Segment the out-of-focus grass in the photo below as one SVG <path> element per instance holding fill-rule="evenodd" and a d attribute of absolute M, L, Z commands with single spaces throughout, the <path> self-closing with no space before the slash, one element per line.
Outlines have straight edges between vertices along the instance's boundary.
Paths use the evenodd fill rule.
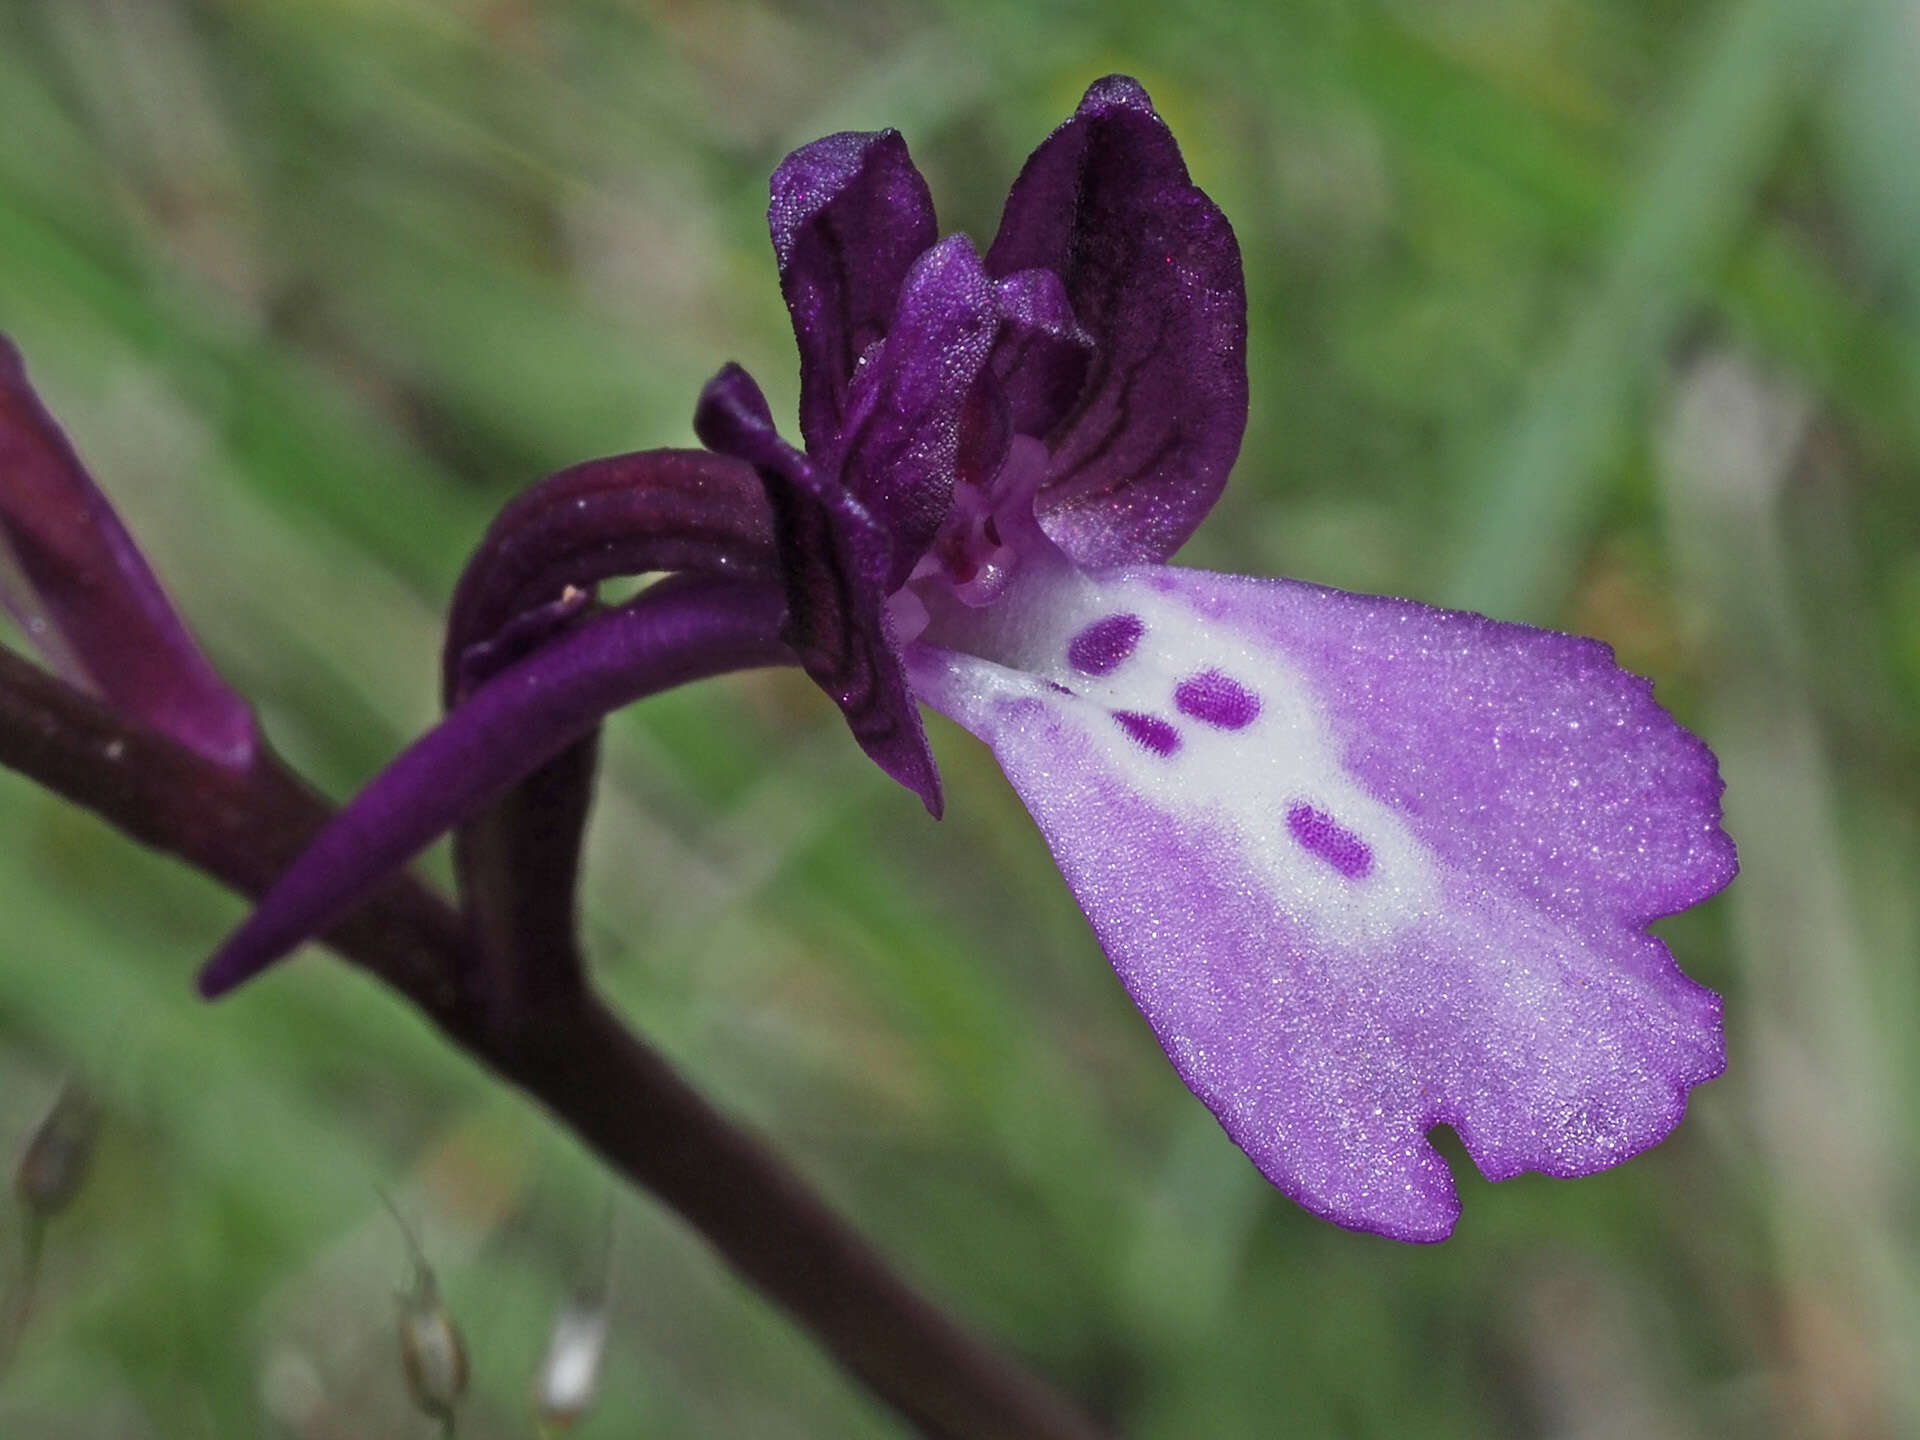
<path fill-rule="evenodd" d="M 1241 235 L 1251 293 L 1253 418 L 1234 484 L 1188 562 L 1471 603 L 1604 636 L 1722 751 L 1748 874 L 1728 896 L 1665 927 L 1689 972 L 1727 993 L 1732 1064 L 1666 1146 L 1600 1178 L 1484 1185 L 1461 1161 L 1466 1217 L 1447 1246 L 1409 1249 L 1309 1221 L 1268 1190 L 1179 1086 L 1111 977 L 1020 809 L 977 746 L 936 724 L 952 807 L 939 828 L 859 757 L 827 705 L 792 676 L 738 679 L 655 701 L 613 723 L 586 898 L 596 962 L 619 1001 L 706 1088 L 766 1132 L 924 1284 L 1141 1436 L 1879 1436 L 1917 1429 L 1914 1174 L 1920 771 L 1920 90 L 1920 5 L 1900 0 L 1453 0 L 1447 4 L 619 4 L 606 0 L 43 0 L 0 7 L 0 319 L 208 642 L 296 763 L 345 792 L 432 715 L 436 621 L 466 549 L 516 485 L 588 454 L 687 441 L 691 397 L 723 359 L 745 361 L 789 410 L 794 370 L 760 215 L 766 173 L 786 147 L 835 127 L 903 127 L 952 224 L 984 237 L 1018 161 L 1103 70 L 1142 74 Z M 6 1436 L 412 1434 L 389 1332 L 405 1255 L 373 1192 L 386 1184 L 419 1220 L 476 1357 L 470 1436 L 522 1435 L 543 1331 L 598 1243 L 609 1184 L 586 1158 L 370 986 L 315 958 L 208 1009 L 186 981 L 238 904 L 12 778 L 0 775 L 0 1141 L 17 1145 L 67 1072 L 84 1074 L 111 1107 L 96 1180 L 51 1233 L 41 1304 L 0 1400 Z M 898 1429 L 654 1206 L 619 1195 L 614 1359 L 589 1435 L 881 1436 Z"/>

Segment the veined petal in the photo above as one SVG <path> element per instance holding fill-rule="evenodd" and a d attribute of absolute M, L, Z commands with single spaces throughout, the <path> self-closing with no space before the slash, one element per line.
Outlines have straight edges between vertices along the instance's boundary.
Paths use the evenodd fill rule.
<path fill-rule="evenodd" d="M 1095 347 L 1094 339 L 1078 324 L 1060 277 L 1050 270 L 1028 269 L 1005 276 L 996 284 L 1003 326 L 993 357 L 993 372 L 1004 392 L 1013 433 L 1044 439 L 1072 412 L 1084 388 Z"/>
<path fill-rule="evenodd" d="M 779 439 L 762 393 L 744 369 L 730 364 L 704 388 L 696 410 L 695 431 L 710 448 L 753 464 L 767 489 L 789 608 L 783 634 L 809 675 L 840 706 L 859 745 L 886 773 L 919 795 L 936 818 L 943 807 L 939 777 L 893 636 L 886 600 L 892 543 L 883 527 L 835 480 L 821 474 L 806 456 Z"/>
<path fill-rule="evenodd" d="M 1092 566 L 1167 558 L 1184 542 L 1217 499 L 1239 449 L 1247 411 L 1245 286 L 1237 244 L 1225 217 L 1189 177 L 1176 142 L 1138 83 L 1116 75 L 1091 86 L 1076 113 L 1033 153 L 1010 193 L 986 266 L 997 279 L 1036 267 L 1059 274 L 1077 321 L 1097 341 L 1092 367 L 1076 405 L 1048 438 L 1055 456 L 1037 510 L 1046 531 L 1078 564 Z"/>
<path fill-rule="evenodd" d="M 892 550 L 883 590 L 889 594 L 904 582 L 935 537 L 951 505 L 957 475 L 990 480 L 1006 444 L 1005 426 L 997 424 L 982 378 L 1002 323 L 997 294 L 969 240 L 956 234 L 927 251 L 908 274 L 884 342 L 862 364 L 852 383 L 843 435 L 822 462 L 838 468 L 840 484 L 885 531 Z"/>
<path fill-rule="evenodd" d="M 992 607 L 941 606 L 908 660 L 915 692 L 987 741 L 1033 814 L 1117 971 L 1183 1078 L 1266 1175 L 1304 1206 L 1343 1224 L 1412 1241 L 1444 1238 L 1459 1210 L 1451 1175 L 1425 1134 L 1448 1123 L 1490 1179 L 1532 1170 L 1568 1177 L 1605 1168 L 1661 1140 L 1680 1119 L 1687 1090 L 1723 1069 L 1719 999 L 1683 976 L 1645 924 L 1710 896 L 1734 874 L 1733 846 L 1718 827 L 1720 783 L 1712 756 L 1594 641 L 1310 585 L 1153 568 L 1088 574 L 1059 569 L 1025 579 Z"/>
<path fill-rule="evenodd" d="M 250 764 L 257 741 L 251 711 L 200 650 L 109 503 L 32 389 L 17 349 L 0 335 L 0 598 L 54 667 L 118 709 L 213 761 L 236 768 Z"/>
<path fill-rule="evenodd" d="M 932 196 L 897 131 L 870 132 L 840 132 L 791 152 L 773 174 L 768 219 L 782 286 L 794 327 L 801 358 L 801 431 L 808 450 L 823 454 L 843 425 L 853 373 L 866 349 L 883 337 L 908 270 L 938 238 Z"/>

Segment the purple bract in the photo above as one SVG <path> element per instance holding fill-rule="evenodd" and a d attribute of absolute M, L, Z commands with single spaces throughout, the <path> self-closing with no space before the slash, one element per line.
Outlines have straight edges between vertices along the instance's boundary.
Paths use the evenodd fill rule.
<path fill-rule="evenodd" d="M 798 150 L 774 174 L 770 228 L 801 355 L 801 449 L 783 441 L 753 379 L 728 366 L 701 395 L 695 425 L 715 469 L 681 456 L 658 473 L 717 539 L 682 547 L 554 529 L 580 493 L 657 529 L 671 505 L 613 505 L 615 470 L 552 480 L 534 496 L 493 534 L 470 572 L 448 658 L 454 712 L 357 800 L 208 968 L 210 992 L 235 984 L 338 913 L 390 866 L 585 734 L 603 710 L 676 677 L 786 658 L 802 665 L 842 709 L 865 751 L 938 813 L 941 789 L 917 706 L 932 704 L 987 742 L 1033 814 L 1110 960 L 1179 1072 L 1266 1176 L 1306 1207 L 1342 1224 L 1414 1241 L 1443 1238 L 1458 1213 L 1453 1180 L 1427 1133 L 1450 1124 L 1486 1175 L 1592 1173 L 1660 1141 L 1680 1119 L 1688 1090 L 1724 1065 L 1719 999 L 1683 976 L 1647 924 L 1715 893 L 1735 872 L 1714 760 L 1599 643 L 1391 599 L 1165 567 L 1220 494 L 1246 422 L 1245 297 L 1236 241 L 1138 84 L 1103 79 L 1021 171 L 984 259 L 963 236 L 939 239 L 929 192 L 896 133 L 835 135 Z M 585 615 L 580 596 L 616 553 L 738 578 L 671 591 L 637 619 Z M 738 479 L 752 467 L 764 507 L 748 516 Z M 702 665 L 684 650 L 708 642 L 726 650 Z"/>
<path fill-rule="evenodd" d="M 5 336 L 0 336 L 0 601 L 54 669 L 122 712 L 221 765 L 243 770 L 255 757 L 256 735 L 251 710 L 225 683 L 186 629 L 127 531 L 32 388 L 19 354 Z"/>

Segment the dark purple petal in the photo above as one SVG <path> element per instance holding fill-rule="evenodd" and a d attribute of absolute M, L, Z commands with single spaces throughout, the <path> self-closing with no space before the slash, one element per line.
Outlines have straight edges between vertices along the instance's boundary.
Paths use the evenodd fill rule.
<path fill-rule="evenodd" d="M 1453 1180 L 1426 1133 L 1450 1124 L 1486 1176 L 1591 1174 L 1659 1142 L 1680 1120 L 1688 1090 L 1722 1071 L 1720 1001 L 1683 975 L 1647 923 L 1711 896 L 1734 874 L 1733 846 L 1719 827 L 1720 784 L 1713 757 L 1595 642 L 1394 600 L 1360 597 L 1301 584 L 1146 568 L 1026 579 L 985 610 L 938 607 L 925 634 L 907 653 L 915 692 L 987 741 L 1031 811 L 1116 970 L 1184 1079 L 1270 1180 L 1305 1206 L 1342 1224 L 1411 1240 L 1442 1239 L 1458 1215 Z M 1072 663 L 1075 639 L 1110 616 L 1132 617 L 1139 634 L 1123 664 L 1094 675 Z"/>
<path fill-rule="evenodd" d="M 882 526 L 890 541 L 890 562 L 881 587 L 888 594 L 903 584 L 938 532 L 952 502 L 956 478 L 988 481 L 998 466 L 1008 435 L 988 408 L 993 402 L 982 380 L 1001 325 L 996 293 L 968 239 L 953 235 L 927 252 L 908 275 L 884 343 L 862 364 L 852 384 L 844 433 L 839 443 L 819 456 L 823 465 L 837 468 L 841 486 Z"/>
<path fill-rule="evenodd" d="M 996 278 L 1039 267 L 1061 275 L 1073 314 L 1098 346 L 1079 402 L 1049 439 L 1055 455 L 1037 505 L 1042 524 L 1062 549 L 1084 566 L 1167 558 L 1188 537 L 1217 499 L 1238 451 L 1246 419 L 1245 289 L 1237 243 L 1224 216 L 1191 181 L 1173 137 L 1137 82 L 1111 76 L 1090 87 L 1077 112 L 1034 152 L 1011 191 L 986 267 Z"/>
<path fill-rule="evenodd" d="M 1094 339 L 1078 324 L 1060 277 L 1050 270 L 1032 269 L 1011 274 L 996 282 L 1003 327 L 992 359 L 992 371 L 1006 398 L 1013 433 L 1045 439 L 1071 414 L 1084 388 L 1095 347 Z"/>
<path fill-rule="evenodd" d="M 17 350 L 0 334 L 0 598 L 55 667 L 123 712 L 217 763 L 238 768 L 251 763 L 257 734 L 248 705 L 226 685 L 193 639 L 108 502 L 32 389 Z"/>
<path fill-rule="evenodd" d="M 777 633 L 783 603 L 773 586 L 704 580 L 641 595 L 626 606 L 591 618 L 492 678 L 404 752 L 340 811 L 200 973 L 200 990 L 210 998 L 231 989 L 343 917 L 375 885 L 443 833 L 477 814 L 513 786 L 592 732 L 603 716 L 648 694 L 726 671 L 784 662 L 789 656 Z"/>
<path fill-rule="evenodd" d="M 821 475 L 807 458 L 777 437 L 766 402 L 750 375 L 731 364 L 705 386 L 696 411 L 695 430 L 706 445 L 754 465 L 767 488 L 784 573 L 789 615 L 782 633 L 811 678 L 840 706 L 859 745 L 886 773 L 919 795 L 936 818 L 942 806 L 939 776 L 890 631 L 886 603 L 891 545 L 886 532 L 841 485 Z"/>
<path fill-rule="evenodd" d="M 823 454 L 843 426 L 853 374 L 866 350 L 884 336 L 903 282 L 914 262 L 938 238 L 932 197 L 897 131 L 847 132 L 829 136 L 793 151 L 773 173 L 768 218 L 784 295 L 792 318 L 801 358 L 801 431 L 809 452 Z"/>
<path fill-rule="evenodd" d="M 479 672 L 498 667 L 502 645 L 516 654 L 538 637 L 522 631 L 506 635 L 520 615 L 556 617 L 568 589 L 588 590 L 607 578 L 659 571 L 697 572 L 745 579 L 774 578 L 777 568 L 765 489 L 750 465 L 709 451 L 655 450 L 593 460 L 562 470 L 524 491 L 501 511 L 464 571 L 452 605 L 443 660 L 443 700 L 450 706 L 462 691 L 461 676 L 469 649 L 491 645 L 491 655 L 478 658 Z"/>

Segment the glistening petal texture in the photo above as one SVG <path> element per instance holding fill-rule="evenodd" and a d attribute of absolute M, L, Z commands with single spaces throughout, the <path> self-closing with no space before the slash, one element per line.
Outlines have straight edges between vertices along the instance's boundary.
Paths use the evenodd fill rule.
<path fill-rule="evenodd" d="M 242 768 L 252 760 L 257 737 L 246 702 L 226 685 L 185 627 L 119 519 L 34 391 L 16 348 L 0 334 L 0 598 L 57 670 L 95 692 L 121 711 L 219 764 Z"/>
<path fill-rule="evenodd" d="M 1269 1179 L 1308 1208 L 1342 1224 L 1413 1241 L 1444 1238 L 1458 1214 L 1452 1178 L 1425 1132 L 1449 1123 L 1487 1176 L 1593 1173 L 1660 1141 L 1680 1119 L 1687 1090 L 1723 1068 L 1719 1000 L 1681 974 L 1646 922 L 1709 896 L 1733 875 L 1733 848 L 1718 826 L 1720 784 L 1712 756 L 1594 641 L 1296 583 L 1150 569 L 1034 578 L 987 610 L 938 612 L 928 637 L 908 652 L 916 692 L 988 742 L 1038 822 L 1112 962 L 1180 1073 Z"/>
<path fill-rule="evenodd" d="M 999 279 L 996 293 L 1004 325 L 992 357 L 992 369 L 1008 407 L 1013 433 L 1041 439 L 1051 434 L 1074 408 L 1083 391 L 1095 348 L 1094 340 L 1077 321 L 1060 277 L 1048 270 L 1030 268 Z"/>
<path fill-rule="evenodd" d="M 808 451 L 822 454 L 843 425 L 853 374 L 864 352 L 883 337 L 908 270 L 938 237 L 932 196 L 897 131 L 833 134 L 790 153 L 773 174 L 768 219 L 781 282 L 799 346 L 801 366 L 801 430 Z"/>
<path fill-rule="evenodd" d="M 200 988 L 209 998 L 228 991 L 345 916 L 367 893 L 437 837 L 468 819 L 593 730 L 603 716 L 650 693 L 732 670 L 781 662 L 786 650 L 776 636 L 783 604 L 774 587 L 690 577 L 565 630 L 543 647 L 495 674 L 389 765 L 336 815 L 200 973 Z"/>
<path fill-rule="evenodd" d="M 1037 503 L 1046 532 L 1081 565 L 1093 566 L 1167 558 L 1183 543 L 1218 498 L 1241 443 L 1247 411 L 1245 287 L 1238 247 L 1226 218 L 1190 178 L 1173 137 L 1136 81 L 1111 76 L 1091 86 L 1077 112 L 1033 153 L 1010 193 L 986 266 L 997 279 L 1038 267 L 1060 275 L 1077 321 L 1098 343 L 1091 369 L 1076 404 L 1047 439 L 1055 457 Z"/>
<path fill-rule="evenodd" d="M 860 368 L 851 388 L 845 431 L 827 457 L 837 468 L 841 485 L 890 538 L 891 556 L 882 587 L 889 594 L 904 582 L 935 537 L 952 502 L 957 475 L 985 483 L 997 469 L 1007 441 L 982 380 L 1002 322 L 995 289 L 967 238 L 953 235 L 927 252 L 907 276 L 885 341 Z"/>
<path fill-rule="evenodd" d="M 808 675 L 837 703 L 859 745 L 887 774 L 918 794 L 936 818 L 943 808 L 939 775 L 891 633 L 886 601 L 892 551 L 890 537 L 857 500 L 777 435 L 762 392 L 744 369 L 730 364 L 704 388 L 696 410 L 695 431 L 708 447 L 754 465 L 767 489 L 788 608 L 783 634 Z"/>

